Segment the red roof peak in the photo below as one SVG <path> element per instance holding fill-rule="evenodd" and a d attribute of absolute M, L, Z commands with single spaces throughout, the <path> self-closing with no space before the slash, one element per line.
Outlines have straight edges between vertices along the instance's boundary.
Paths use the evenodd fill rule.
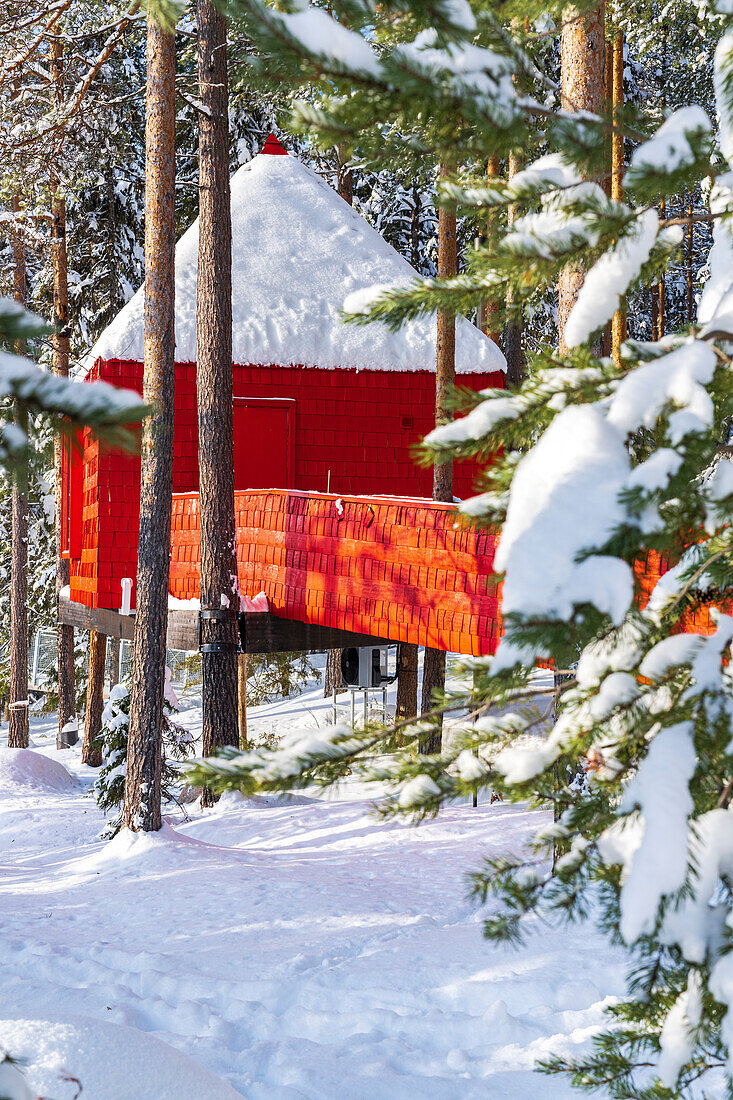
<path fill-rule="evenodd" d="M 273 133 L 270 133 L 261 151 L 262 154 L 273 155 L 288 155 L 287 151 Z"/>

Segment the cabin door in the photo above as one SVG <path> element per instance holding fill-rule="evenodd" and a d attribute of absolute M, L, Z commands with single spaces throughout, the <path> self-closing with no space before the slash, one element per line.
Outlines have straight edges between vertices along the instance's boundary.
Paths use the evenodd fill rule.
<path fill-rule="evenodd" d="M 294 488 L 294 459 L 295 399 L 234 397 L 234 489 L 281 488 Z"/>

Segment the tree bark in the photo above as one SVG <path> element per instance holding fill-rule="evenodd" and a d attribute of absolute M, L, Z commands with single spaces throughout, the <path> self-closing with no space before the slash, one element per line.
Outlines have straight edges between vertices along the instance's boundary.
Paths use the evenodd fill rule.
<path fill-rule="evenodd" d="M 69 373 L 69 320 L 65 201 L 53 168 L 51 174 L 52 198 L 52 224 L 51 235 L 53 275 L 53 317 L 54 327 L 52 364 L 54 373 L 66 377 Z M 74 633 L 72 627 L 61 624 L 57 614 L 58 696 L 58 720 L 57 749 L 77 742 L 74 653 Z M 64 443 L 57 432 L 54 449 L 56 492 L 56 589 L 57 601 L 62 588 L 68 586 L 70 579 L 69 560 L 61 557 L 62 536 L 60 518 L 60 503 L 63 490 L 62 476 L 62 450 Z M 55 98 L 57 105 L 63 104 L 63 45 L 59 38 L 51 38 L 49 50 L 50 72 L 56 86 Z"/>
<path fill-rule="evenodd" d="M 56 331 L 53 337 L 53 368 L 55 373 L 65 377 L 69 374 L 68 298 L 65 203 L 64 197 L 57 189 L 52 200 L 52 235 L 54 290 L 54 324 Z M 57 749 L 76 743 L 78 736 L 74 725 L 76 716 L 74 649 L 74 628 L 57 622 L 58 674 L 58 724 Z M 56 576 L 56 590 L 57 600 L 62 589 L 70 584 L 70 559 L 61 557 L 62 540 L 60 502 L 64 487 L 62 477 L 62 449 L 66 444 L 57 432 L 55 447 L 56 499 L 57 503 L 55 523 L 57 559 Z"/>
<path fill-rule="evenodd" d="M 324 679 L 324 698 L 332 697 L 334 692 L 339 693 L 345 690 L 342 678 L 341 665 L 342 649 L 327 650 L 327 658 Z M 338 170 L 337 185 L 339 196 L 351 206 L 353 205 L 353 170 L 340 162 Z"/>
<path fill-rule="evenodd" d="M 658 287 L 657 304 L 657 332 L 654 338 L 658 340 L 662 339 L 666 332 L 665 287 L 665 277 L 663 273 L 659 277 Z M 666 203 L 663 198 L 660 203 L 660 217 L 663 221 L 666 216 Z"/>
<path fill-rule="evenodd" d="M 449 401 L 455 380 L 455 315 L 450 311 L 440 309 L 437 316 L 436 394 L 435 407 L 436 425 L 453 419 Z M 454 209 L 441 207 L 439 212 L 438 233 L 438 278 L 445 279 L 457 274 L 456 216 Z M 446 655 L 444 651 L 426 647 L 424 655 L 421 713 L 429 711 L 433 704 L 433 693 L 444 689 L 445 679 Z M 434 465 L 433 500 L 453 502 L 453 463 L 449 462 Z M 421 752 L 440 752 L 443 716 L 437 716 L 430 732 L 421 742 Z M 441 178 L 450 177 L 451 167 L 443 163 L 440 170 Z"/>
<path fill-rule="evenodd" d="M 433 693 L 443 691 L 445 686 L 446 655 L 444 651 L 426 647 L 424 651 L 421 705 L 421 714 L 427 714 L 434 705 Z M 431 729 L 420 739 L 420 751 L 424 753 L 440 753 L 442 742 L 442 714 L 438 714 L 431 721 Z"/>
<path fill-rule="evenodd" d="M 499 332 L 497 328 L 497 321 L 499 310 L 499 304 L 495 301 L 481 303 L 478 309 L 478 327 L 498 346 L 500 342 Z M 493 245 L 493 240 L 497 218 L 495 213 L 489 213 L 486 224 L 485 239 L 486 245 L 490 250 Z M 500 162 L 497 156 L 489 156 L 487 163 L 487 177 L 491 179 L 500 175 Z"/>
<path fill-rule="evenodd" d="M 694 296 L 693 273 L 694 247 L 694 237 L 693 208 L 692 194 L 690 194 L 687 208 L 688 218 L 686 230 L 686 322 L 688 326 L 694 322 Z"/>
<path fill-rule="evenodd" d="M 603 112 L 605 93 L 605 29 L 604 8 L 603 3 L 580 19 L 574 7 L 564 9 L 561 42 L 561 88 L 562 108 L 571 111 Z M 561 273 L 558 283 L 558 329 L 560 354 L 567 354 L 564 334 L 567 319 L 583 284 L 584 275 L 581 265 L 570 263 Z"/>
<path fill-rule="evenodd" d="M 658 339 L 658 317 L 659 295 L 659 288 L 658 284 L 652 284 L 649 291 L 650 295 L 651 331 L 651 338 L 653 341 Z"/>
<path fill-rule="evenodd" d="M 346 201 L 349 205 L 353 205 L 353 169 L 340 163 L 338 171 L 337 186 L 340 197 Z"/>
<path fill-rule="evenodd" d="M 161 825 L 162 732 L 169 579 L 172 481 L 174 391 L 175 107 L 175 36 L 164 33 L 148 15 L 147 38 L 145 246 L 145 317 L 143 399 L 154 404 L 154 412 L 144 420 L 141 457 L 141 493 L 136 606 L 127 762 L 123 822 L 131 830 L 156 831 Z"/>
<path fill-rule="evenodd" d="M 201 609 L 227 613 L 227 619 L 203 621 L 203 641 L 221 645 L 222 652 L 202 652 L 203 756 L 213 755 L 220 746 L 239 744 L 237 700 L 238 691 L 237 614 L 239 607 L 234 506 L 232 323 L 231 280 L 231 227 L 226 40 L 226 20 L 210 0 L 197 0 L 199 97 L 204 109 L 199 115 L 199 239 L 197 301 L 197 372 L 201 538 Z M 213 795 L 206 789 L 201 797 L 204 805 L 214 803 Z"/>
<path fill-rule="evenodd" d="M 100 767 L 102 763 L 102 752 L 99 736 L 102 724 L 104 679 L 106 658 L 106 635 L 91 629 L 89 637 L 89 649 L 84 738 L 82 749 L 82 763 L 92 767 Z"/>
<path fill-rule="evenodd" d="M 8 747 L 27 748 L 29 743 L 28 703 L 27 554 L 28 516 L 28 456 L 24 455 L 17 459 L 13 473 L 11 501 L 11 561 L 9 722 Z M 24 306 L 26 301 L 26 268 L 25 245 L 22 231 L 16 222 L 13 229 L 14 300 Z M 15 421 L 19 428 L 27 433 L 28 421 L 27 412 L 16 404 Z M 20 211 L 19 195 L 13 197 L 13 210 L 16 217 Z M 24 343 L 19 341 L 16 348 L 19 354 L 24 354 Z"/>
<path fill-rule="evenodd" d="M 621 126 L 621 114 L 624 103 L 623 72 L 623 59 L 624 37 L 620 31 L 614 38 L 612 58 L 612 103 L 614 126 L 611 141 L 611 198 L 618 201 L 623 201 L 624 152 L 624 138 Z M 627 330 L 626 302 L 624 297 L 611 321 L 611 353 L 616 363 L 620 366 L 620 348 L 626 338 Z"/>
<path fill-rule="evenodd" d="M 524 361 L 522 346 L 522 322 L 520 318 L 508 323 L 505 332 L 506 381 L 509 386 L 518 387 L 522 384 L 525 376 Z M 510 181 L 522 167 L 522 161 L 518 153 L 512 152 L 509 158 L 508 177 Z M 516 210 L 514 206 L 510 206 L 507 211 L 508 226 L 511 227 L 516 217 Z M 510 288 L 507 292 L 507 306 L 511 305 L 513 301 L 513 295 Z"/>
<path fill-rule="evenodd" d="M 415 644 L 402 642 L 398 645 L 398 666 L 396 713 L 396 720 L 404 720 L 417 716 L 418 674 L 418 661 L 419 647 Z"/>
<path fill-rule="evenodd" d="M 120 656 L 121 648 L 120 639 L 115 637 L 110 637 L 109 642 L 110 666 L 110 691 L 119 683 L 120 673 Z"/>
<path fill-rule="evenodd" d="M 449 401 L 455 382 L 455 316 L 451 311 L 440 309 L 437 315 L 437 338 L 435 411 L 436 425 L 452 420 L 453 416 Z M 457 274 L 456 210 L 442 206 L 439 211 L 438 228 L 438 279 L 447 279 Z M 453 502 L 453 463 L 449 461 L 434 466 L 433 500 Z M 440 174 L 442 178 L 449 177 L 451 170 L 449 166 L 441 165 Z"/>
<path fill-rule="evenodd" d="M 606 104 L 610 105 L 613 101 L 613 43 L 607 36 L 604 47 L 604 96 Z M 604 172 L 600 183 L 607 197 L 611 198 L 611 189 L 612 139 L 609 134 L 605 143 L 605 162 L 609 170 Z M 602 355 L 610 358 L 612 347 L 612 325 L 610 321 L 604 326 L 601 344 Z"/>
<path fill-rule="evenodd" d="M 248 747 L 247 714 L 247 691 L 248 669 L 248 653 L 239 653 L 238 658 L 238 718 L 239 748 L 245 751 Z"/>
<path fill-rule="evenodd" d="M 410 223 L 410 258 L 412 266 L 419 271 L 420 257 L 420 218 L 422 211 L 422 205 L 420 189 L 417 183 L 414 183 L 412 190 L 412 205 Z"/>
<path fill-rule="evenodd" d="M 324 698 L 328 698 L 332 696 L 335 690 L 338 694 L 345 689 L 342 678 L 341 663 L 342 649 L 332 649 L 327 651 L 326 667 L 324 677 Z"/>

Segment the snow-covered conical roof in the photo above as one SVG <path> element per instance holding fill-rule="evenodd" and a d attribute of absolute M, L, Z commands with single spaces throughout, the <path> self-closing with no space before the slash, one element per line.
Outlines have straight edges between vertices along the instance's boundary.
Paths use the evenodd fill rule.
<path fill-rule="evenodd" d="M 233 362 L 243 364 L 389 370 L 435 369 L 436 318 L 413 320 L 395 334 L 380 324 L 357 326 L 344 324 L 339 315 L 347 294 L 376 284 L 408 282 L 415 274 L 413 268 L 318 175 L 289 154 L 271 136 L 262 152 L 237 171 L 231 182 L 232 234 Z M 175 258 L 176 362 L 196 361 L 196 292 L 198 249 L 198 220 L 177 242 Z M 97 358 L 143 360 L 144 293 L 141 287 L 99 338 L 86 361 L 91 365 Z M 456 371 L 468 373 L 501 370 L 506 364 L 497 346 L 462 317 L 457 320 Z"/>

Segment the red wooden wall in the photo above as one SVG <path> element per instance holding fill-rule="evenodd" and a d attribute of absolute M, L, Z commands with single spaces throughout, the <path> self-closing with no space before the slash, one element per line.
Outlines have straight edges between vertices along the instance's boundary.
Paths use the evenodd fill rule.
<path fill-rule="evenodd" d="M 456 523 L 454 507 L 426 500 L 262 490 L 235 493 L 238 568 L 241 590 L 250 597 L 265 590 L 272 611 L 280 616 L 473 655 L 494 653 L 500 634 L 499 592 L 491 581 L 495 536 Z M 183 600 L 199 596 L 200 558 L 200 521 L 197 493 L 174 496 L 171 544 L 171 594 Z"/>
<path fill-rule="evenodd" d="M 657 583 L 670 567 L 670 563 L 655 551 L 649 551 L 643 561 L 635 563 L 634 571 L 640 595 L 639 601 L 642 608 L 646 606 L 653 590 Z M 708 635 L 714 633 L 715 627 L 710 615 L 710 610 L 708 606 L 702 604 L 697 610 L 685 614 L 681 621 L 680 629 L 688 632 Z"/>
<path fill-rule="evenodd" d="M 326 491 L 328 484 L 336 494 L 366 495 L 391 493 L 429 497 L 432 490 L 432 470 L 416 466 L 410 449 L 432 428 L 434 414 L 434 375 L 432 371 L 412 372 L 332 370 L 234 365 L 234 399 L 267 398 L 293 402 L 292 484 L 275 488 Z M 121 578 L 136 576 L 140 478 L 139 459 L 103 450 L 87 439 L 84 456 L 83 486 L 71 512 L 81 510 L 81 551 L 71 555 L 71 597 L 87 606 L 119 607 Z M 176 381 L 173 492 L 186 492 L 198 490 L 197 425 L 195 364 L 176 364 Z M 142 392 L 142 365 L 138 362 L 113 360 L 97 363 L 89 376 Z M 455 492 L 460 498 L 470 495 L 478 468 L 471 462 L 456 465 Z M 504 385 L 504 373 L 461 375 L 460 382 L 475 389 Z"/>

